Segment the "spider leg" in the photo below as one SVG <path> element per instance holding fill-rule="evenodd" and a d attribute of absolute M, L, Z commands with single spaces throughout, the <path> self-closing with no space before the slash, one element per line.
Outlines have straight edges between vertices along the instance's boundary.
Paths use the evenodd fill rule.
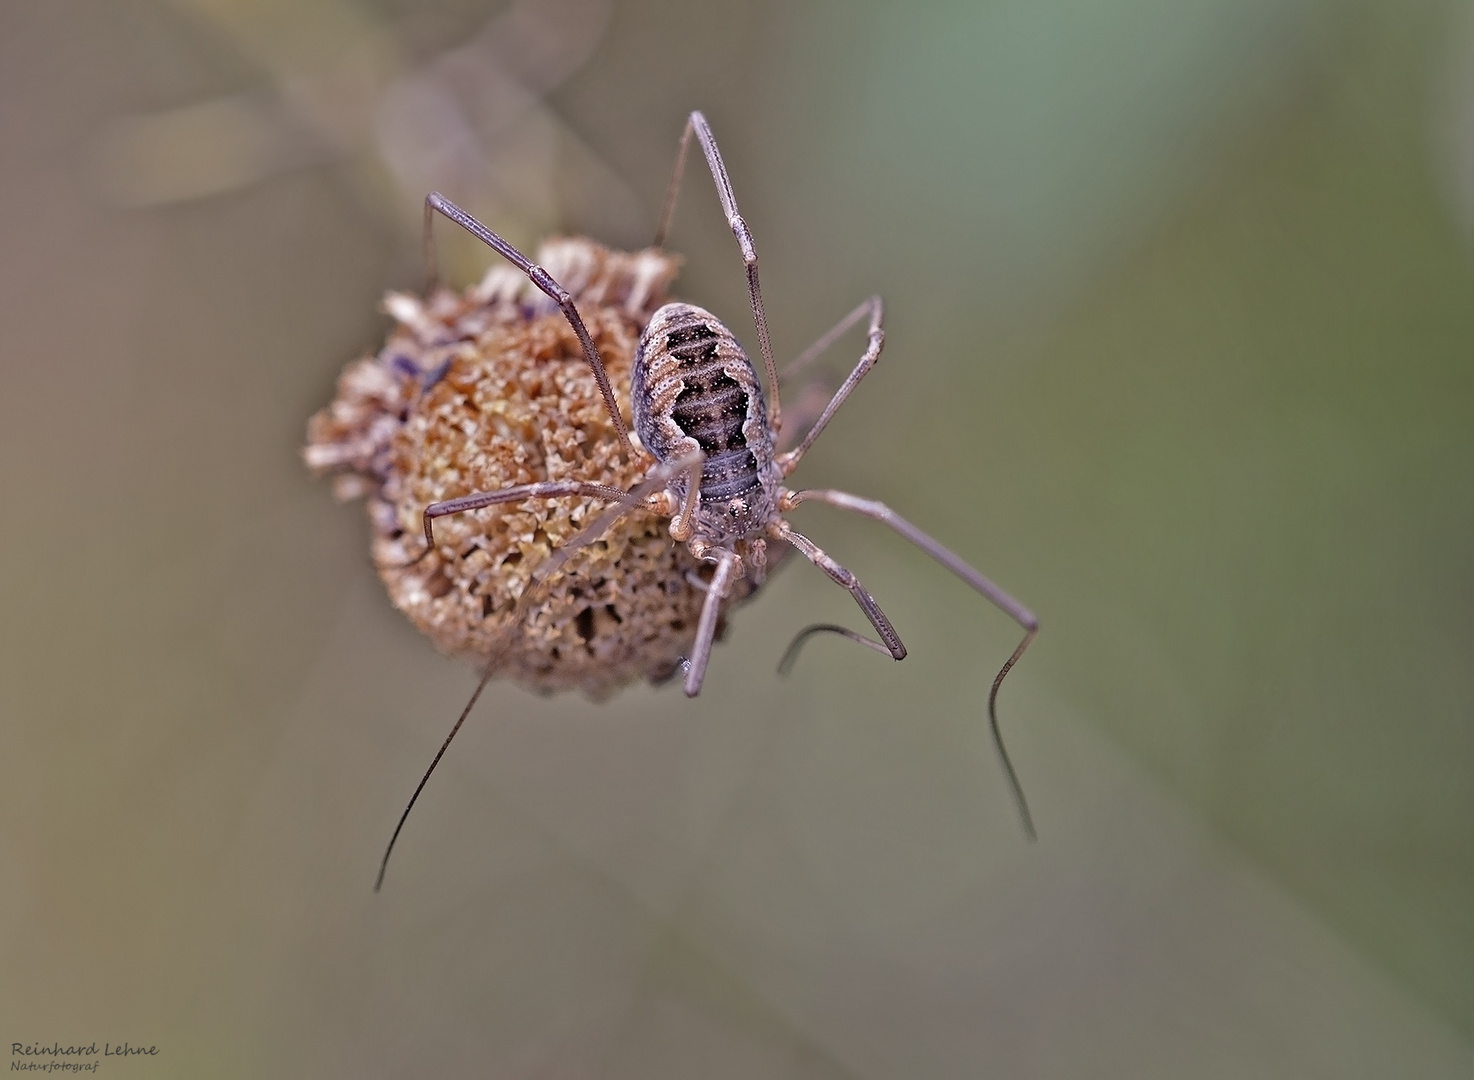
<path fill-rule="evenodd" d="M 684 691 L 687 697 L 697 697 L 701 688 L 713 643 L 720 613 L 720 606 L 730 590 L 734 576 L 741 569 L 742 560 L 734 551 L 717 548 L 714 553 L 718 568 L 706 590 L 694 646 L 684 685 Z"/>
<path fill-rule="evenodd" d="M 375 893 L 380 890 L 394 846 L 413 807 L 448 748 L 496 671 L 529 608 L 542 596 L 546 584 L 578 550 L 596 541 L 623 515 L 644 504 L 680 472 L 696 469 L 698 477 L 702 456 L 698 453 L 667 463 L 660 463 L 653 467 L 642 481 L 626 492 L 605 488 L 619 500 L 566 543 L 551 553 L 534 571 L 506 623 L 506 631 L 490 651 L 478 684 L 419 782 L 398 821 L 383 856 L 374 887 Z"/>
<path fill-rule="evenodd" d="M 780 519 L 769 527 L 769 534 L 790 544 L 841 587 L 849 591 L 873 626 L 889 654 L 896 660 L 904 659 L 907 654 L 904 644 L 878 604 L 852 573 L 833 559 L 809 539 L 791 528 L 787 522 Z"/>
<path fill-rule="evenodd" d="M 625 494 L 622 490 L 601 484 L 578 481 L 550 481 L 510 487 L 491 492 L 481 492 L 430 504 L 423 510 L 423 528 L 426 544 L 421 553 L 407 562 L 395 565 L 394 569 L 408 569 L 418 564 L 435 549 L 432 527 L 432 519 L 504 503 L 519 502 L 532 498 L 551 498 L 579 495 L 613 501 L 623 500 Z"/>
<path fill-rule="evenodd" d="M 1014 797 L 1026 834 L 1031 841 L 1037 837 L 1024 792 L 1001 736 L 996 708 L 997 696 L 1004 679 L 1026 650 L 1038 632 L 1039 622 L 1032 612 L 950 550 L 879 501 L 865 499 L 841 491 L 816 489 L 785 493 L 779 504 L 786 511 L 805 501 L 823 502 L 882 522 L 919 548 L 1016 621 L 1026 631 L 1023 638 L 994 678 L 988 697 L 987 708 L 991 734 Z"/>
<path fill-rule="evenodd" d="M 427 505 L 423 513 L 423 526 L 427 549 L 435 547 L 432 529 L 433 519 L 509 502 L 520 502 L 534 498 L 553 498 L 577 495 L 619 502 L 625 500 L 626 494 L 623 490 L 600 484 L 580 481 L 549 481 L 510 487 L 490 492 L 479 492 Z"/>
<path fill-rule="evenodd" d="M 801 458 L 813 444 L 862 378 L 875 366 L 884 344 L 883 318 L 884 314 L 883 302 L 879 296 L 873 296 L 858 307 L 791 365 L 790 371 L 800 367 L 828 347 L 836 338 L 868 312 L 870 316 L 867 347 L 860 360 L 830 401 L 798 446 L 778 457 L 778 464 L 785 478 L 795 470 Z"/>
<path fill-rule="evenodd" d="M 833 633 L 851 640 L 883 655 L 889 655 L 889 651 L 883 644 L 838 624 L 821 623 L 808 626 L 798 632 L 784 651 L 777 668 L 779 676 L 787 676 L 791 671 L 803 646 L 809 637 L 819 633 Z"/>
<path fill-rule="evenodd" d="M 528 276 L 534 285 L 556 302 L 578 338 L 586 359 L 594 375 L 607 409 L 626 454 L 632 453 L 627 427 L 620 412 L 605 367 L 569 293 L 543 268 L 533 263 L 514 247 L 467 212 L 436 191 L 426 197 L 424 217 L 424 246 L 429 286 L 433 286 L 437 278 L 433 225 L 434 214 L 438 212 L 457 224 L 491 247 Z"/>
<path fill-rule="evenodd" d="M 757 254 L 750 230 L 739 212 L 728 174 L 708 122 L 700 111 L 692 111 L 683 132 L 674 170 L 652 247 L 663 247 L 673 217 L 690 139 L 694 132 L 701 146 L 714 182 L 724 214 L 738 244 L 746 269 L 749 295 L 771 395 L 768 411 L 769 426 L 776 432 L 782 428 L 778 378 L 759 283 Z"/>
<path fill-rule="evenodd" d="M 880 297 L 871 297 L 859 305 L 845 316 L 833 327 L 786 365 L 780 372 L 780 382 L 787 385 L 793 377 L 820 357 L 846 332 L 864 316 L 870 312 L 873 306 L 880 301 Z"/>

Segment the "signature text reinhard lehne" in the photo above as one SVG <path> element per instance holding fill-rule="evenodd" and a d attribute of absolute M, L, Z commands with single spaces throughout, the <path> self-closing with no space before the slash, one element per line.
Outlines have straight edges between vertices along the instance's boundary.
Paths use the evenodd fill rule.
<path fill-rule="evenodd" d="M 86 1058 L 155 1056 L 159 1053 L 157 1046 L 136 1047 L 126 1042 L 120 1044 L 104 1043 L 100 1052 L 95 1042 L 87 1044 L 32 1044 L 13 1042 L 11 1071 L 37 1071 L 96 1072 L 100 1060 L 82 1060 Z M 38 1058 L 51 1060 L 25 1060 Z"/>

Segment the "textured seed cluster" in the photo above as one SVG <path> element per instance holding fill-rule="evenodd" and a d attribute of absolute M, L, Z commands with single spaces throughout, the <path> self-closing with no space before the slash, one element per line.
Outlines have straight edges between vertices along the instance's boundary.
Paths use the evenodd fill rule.
<path fill-rule="evenodd" d="M 304 459 L 315 473 L 332 473 L 339 499 L 366 498 L 372 529 L 372 555 L 393 602 L 445 653 L 480 661 L 498 651 L 499 673 L 540 692 L 576 688 L 598 699 L 640 676 L 657 683 L 670 677 L 690 650 L 709 572 L 668 536 L 668 521 L 642 508 L 632 511 L 572 558 L 513 623 L 514 608 L 538 565 L 610 505 L 602 500 L 573 497 L 528 500 L 436 519 L 436 550 L 425 556 L 420 514 L 429 503 L 543 480 L 579 479 L 629 490 L 653 464 L 646 453 L 624 454 L 577 338 L 557 307 L 514 268 L 501 264 L 463 294 L 441 288 L 426 298 L 391 292 L 384 307 L 397 323 L 379 355 L 350 363 L 339 379 L 336 399 L 310 420 Z M 536 259 L 573 294 L 628 420 L 629 379 L 636 342 L 678 269 L 675 258 L 661 251 L 615 252 L 580 238 L 546 242 Z"/>

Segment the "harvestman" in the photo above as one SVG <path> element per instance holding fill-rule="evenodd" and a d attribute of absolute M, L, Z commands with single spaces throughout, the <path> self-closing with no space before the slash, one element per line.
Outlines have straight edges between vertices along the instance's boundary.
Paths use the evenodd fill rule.
<path fill-rule="evenodd" d="M 432 523 L 436 518 L 505 503 L 576 495 L 613 504 L 536 568 L 508 623 L 512 634 L 545 586 L 578 550 L 598 540 L 621 516 L 640 506 L 670 519 L 670 536 L 700 561 L 713 564 L 684 681 L 685 694 L 695 697 L 702 686 L 723 603 L 741 573 L 755 586 L 765 578 L 769 539 L 790 545 L 853 596 L 880 641 L 831 624 L 817 624 L 800 631 L 785 653 L 779 670 L 787 671 L 805 640 L 817 632 L 834 632 L 899 660 L 907 656 L 903 642 L 876 601 L 851 572 L 790 526 L 782 515 L 808 501 L 824 503 L 877 520 L 893 529 L 1013 618 L 1026 633 L 993 680 L 987 702 L 990 730 L 1029 839 L 1036 835 L 1026 801 L 999 732 L 996 703 L 1001 682 L 1037 635 L 1036 616 L 958 556 L 880 502 L 829 489 L 790 490 L 783 484 L 863 377 L 875 366 L 884 343 L 882 302 L 878 296 L 865 301 L 795 361 L 794 370 L 807 363 L 868 315 L 868 341 L 864 354 L 800 442 L 786 453 L 774 450 L 781 424 L 779 386 L 760 289 L 756 251 L 707 120 L 699 111 L 691 113 L 684 130 L 653 246 L 662 248 L 674 211 L 691 137 L 695 134 L 707 161 L 725 216 L 741 251 L 770 399 L 766 400 L 756 370 L 730 330 L 709 312 L 690 304 L 670 302 L 655 311 L 637 346 L 630 390 L 634 428 L 656 464 L 629 490 L 575 480 L 546 481 L 473 494 L 429 505 L 422 514 L 427 555 L 435 546 Z M 626 456 L 636 453 L 605 368 L 570 294 L 549 273 L 444 196 L 432 192 L 425 201 L 425 254 L 432 285 L 436 274 L 432 221 L 439 212 L 497 251 L 558 305 L 580 342 Z M 386 849 L 375 887 L 377 892 L 398 836 L 418 796 L 495 672 L 507 641 L 492 649 L 479 683 L 410 799 Z"/>

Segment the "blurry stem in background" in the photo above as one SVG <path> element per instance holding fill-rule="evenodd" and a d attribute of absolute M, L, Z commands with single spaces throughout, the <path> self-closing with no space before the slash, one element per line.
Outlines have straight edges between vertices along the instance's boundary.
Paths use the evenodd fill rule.
<path fill-rule="evenodd" d="M 390 28 L 345 2 L 244 4 L 226 0 L 171 0 L 178 10 L 216 30 L 270 79 L 263 87 L 157 112 L 121 117 L 100 133 L 90 153 L 94 184 L 105 199 L 125 206 L 159 206 L 231 192 L 292 171 L 347 159 L 369 167 L 356 176 L 365 207 L 410 233 L 425 192 L 444 187 L 488 217 L 517 220 L 530 232 L 547 232 L 560 223 L 555 171 L 565 167 L 580 175 L 619 221 L 639 219 L 639 202 L 624 182 L 542 100 L 588 60 L 609 25 L 609 0 L 521 1 L 495 16 L 464 43 L 419 62 L 406 55 L 404 28 Z"/>

